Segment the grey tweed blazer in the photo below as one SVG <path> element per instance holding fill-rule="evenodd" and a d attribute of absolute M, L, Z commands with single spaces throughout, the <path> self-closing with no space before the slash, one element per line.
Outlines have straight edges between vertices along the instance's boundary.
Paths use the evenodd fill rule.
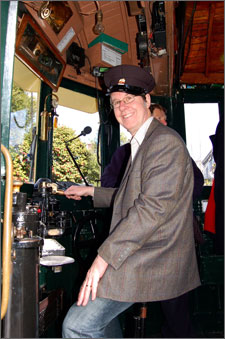
<path fill-rule="evenodd" d="M 126 170 L 119 189 L 95 187 L 94 200 L 95 207 L 108 207 L 113 204 L 113 212 L 109 236 L 98 249 L 98 253 L 109 265 L 99 284 L 97 296 L 115 300 L 132 302 L 159 301 L 176 297 L 199 286 L 200 282 L 196 258 L 193 230 L 192 209 L 193 177 L 192 162 L 182 138 L 175 131 L 153 119 L 142 143 L 133 161 L 129 160 Z"/>

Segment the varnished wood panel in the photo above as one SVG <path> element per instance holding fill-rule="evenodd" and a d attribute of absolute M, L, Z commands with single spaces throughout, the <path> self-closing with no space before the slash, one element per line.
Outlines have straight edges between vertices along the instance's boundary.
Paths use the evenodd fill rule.
<path fill-rule="evenodd" d="M 148 44 L 148 51 L 150 56 L 146 63 L 156 79 L 156 87 L 154 90 L 154 95 L 171 95 L 172 91 L 173 81 L 175 77 L 174 73 L 177 68 L 175 64 L 176 58 L 179 48 L 178 34 L 175 19 L 175 8 L 182 2 L 172 1 L 166 1 L 165 6 L 166 28 L 166 54 L 162 57 L 151 54 L 150 42 L 150 38 L 153 34 L 152 21 L 152 8 L 154 1 L 139 1 L 135 2 L 119 1 L 70 1 L 70 5 L 76 5 L 77 16 L 82 24 L 76 27 L 77 32 L 72 41 L 76 43 L 85 50 L 85 55 L 89 55 L 90 51 L 87 46 L 97 37 L 93 31 L 96 21 L 96 11 L 101 8 L 103 15 L 103 19 L 102 23 L 105 29 L 104 33 L 112 37 L 128 44 L 128 51 L 123 59 L 123 63 L 129 63 L 135 65 L 140 65 L 140 60 L 138 60 L 136 39 L 138 31 L 137 14 L 145 13 L 147 25 Z M 183 56 L 182 73 L 180 76 L 180 83 L 222 83 L 223 79 L 224 65 L 224 1 L 185 1 L 185 16 L 183 17 L 184 31 L 183 39 L 187 36 L 182 52 Z M 98 81 L 92 75 L 90 69 L 94 66 L 101 65 L 101 56 L 100 49 L 92 48 L 93 54 L 91 58 L 85 58 L 85 66 L 80 69 L 81 74 L 77 74 L 76 70 L 71 66 L 67 64 L 64 76 L 81 83 L 93 87 L 99 86 Z M 39 24 L 48 38 L 55 44 L 56 43 L 49 28 L 39 19 Z M 26 1 L 27 4 L 31 4 L 36 12 L 37 18 L 37 10 L 44 1 Z M 66 61 L 66 47 L 61 54 Z M 193 11 L 195 3 L 197 8 Z M 190 21 L 193 14 L 193 22 Z M 90 59 L 94 61 L 90 65 Z"/>
<path fill-rule="evenodd" d="M 221 1 L 197 1 L 196 10 L 193 12 L 195 2 L 191 1 L 186 3 L 186 12 L 184 28 L 185 33 L 189 29 L 188 37 L 185 44 L 184 51 L 184 57 L 183 72 L 181 78 L 181 82 L 202 83 L 209 83 L 212 81 L 216 83 L 223 83 L 224 61 L 224 3 Z M 193 14 L 193 19 L 190 30 L 189 25 Z"/>

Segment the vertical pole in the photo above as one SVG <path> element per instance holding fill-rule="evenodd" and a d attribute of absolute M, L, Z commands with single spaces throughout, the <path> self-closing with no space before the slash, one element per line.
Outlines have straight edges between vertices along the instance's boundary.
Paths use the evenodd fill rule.
<path fill-rule="evenodd" d="M 8 150 L 9 146 L 10 126 L 11 98 L 13 80 L 13 76 L 14 56 L 15 51 L 16 31 L 17 19 L 18 1 L 0 1 L 1 11 L 1 142 Z M 6 175 L 5 160 L 1 154 L 1 178 L 3 179 L 1 182 L 1 210 L 3 210 L 4 195 L 5 187 L 5 173 Z"/>
<path fill-rule="evenodd" d="M 36 180 L 40 178 L 50 178 L 51 180 L 51 169 L 52 171 L 51 162 L 52 156 L 53 155 L 49 154 L 52 149 L 53 136 L 52 132 L 48 134 L 48 141 L 42 141 L 39 139 L 41 130 L 41 122 L 40 115 L 43 110 L 44 112 L 44 105 L 45 99 L 48 94 L 52 93 L 52 89 L 46 84 L 42 82 L 41 85 L 40 100 L 39 117 L 39 121 L 37 145 L 37 161 L 38 165 L 36 169 Z M 47 111 L 50 111 L 50 107 L 49 103 L 51 99 L 49 95 L 49 99 L 47 102 Z"/>
<path fill-rule="evenodd" d="M 1 94 L 1 123 L 2 121 L 1 141 L 7 149 L 9 145 L 9 136 L 11 104 L 11 98 L 13 79 L 14 56 L 15 50 L 16 33 L 17 17 L 18 1 L 2 1 L 1 4 L 1 24 L 2 28 L 1 37 Z"/>

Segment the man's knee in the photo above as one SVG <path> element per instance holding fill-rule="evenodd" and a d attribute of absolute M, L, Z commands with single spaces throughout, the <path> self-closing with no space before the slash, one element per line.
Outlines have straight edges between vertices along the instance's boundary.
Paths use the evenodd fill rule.
<path fill-rule="evenodd" d="M 68 313 L 64 320 L 62 326 L 62 337 L 64 338 L 68 338 L 72 337 L 70 335 L 71 330 L 69 324 Z"/>
<path fill-rule="evenodd" d="M 77 322 L 78 317 L 76 315 L 76 307 L 74 304 L 69 310 L 63 322 L 62 327 L 62 334 L 63 338 L 74 338 L 74 335 L 78 334 L 79 332 L 76 331 L 78 331 L 78 327 L 79 323 L 81 326 L 81 321 Z M 79 337 L 78 335 L 76 336 Z"/>
<path fill-rule="evenodd" d="M 96 333 L 99 334 L 101 330 L 100 323 L 97 310 L 93 307 L 95 303 L 91 301 L 89 301 L 88 305 L 84 307 L 78 306 L 76 304 L 72 305 L 67 314 L 63 322 L 62 329 L 62 334 L 63 338 L 85 338 L 96 337 Z"/>
<path fill-rule="evenodd" d="M 63 338 L 67 338 L 68 337 L 67 332 L 67 323 L 66 318 L 65 318 L 62 325 L 62 336 Z"/>

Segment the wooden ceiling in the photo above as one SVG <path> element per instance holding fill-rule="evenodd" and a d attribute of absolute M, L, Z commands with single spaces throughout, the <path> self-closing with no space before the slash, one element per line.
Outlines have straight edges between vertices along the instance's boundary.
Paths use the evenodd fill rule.
<path fill-rule="evenodd" d="M 159 13 L 160 19 L 165 18 L 166 49 L 154 44 L 154 31 L 153 26 L 154 18 L 153 1 L 49 1 L 20 1 L 20 20 L 24 12 L 28 12 L 36 21 L 49 41 L 56 46 L 68 32 L 71 24 L 75 33 L 73 37 L 61 52 L 61 56 L 66 61 L 66 52 L 72 41 L 83 48 L 86 56 L 85 65 L 80 68 L 79 72 L 71 65 L 67 63 L 64 77 L 89 86 L 100 88 L 99 79 L 93 76 L 91 71 L 94 66 L 101 66 L 112 67 L 102 59 L 100 42 L 90 48 L 89 44 L 98 37 L 93 30 L 97 21 L 96 15 L 98 11 L 102 11 L 102 24 L 104 28 L 104 34 L 128 44 L 128 51 L 121 56 L 123 64 L 132 64 L 146 66 L 156 79 L 156 87 L 152 93 L 156 95 L 171 95 L 174 84 L 223 84 L 224 72 L 224 1 L 160 1 L 164 6 L 164 12 Z M 39 17 L 38 12 L 43 5 L 49 3 L 68 3 L 73 12 L 72 19 L 67 22 L 59 34 L 55 34 L 47 21 Z M 147 51 L 147 57 L 139 58 L 139 47 L 137 47 L 137 33 L 143 37 L 143 49 Z"/>
<path fill-rule="evenodd" d="M 209 84 L 213 83 L 220 84 L 224 83 L 224 1 L 191 1 L 186 3 L 186 7 L 184 21 L 184 36 L 183 41 L 185 41 L 184 48 L 184 54 L 180 79 L 181 83 L 202 84 Z"/>

